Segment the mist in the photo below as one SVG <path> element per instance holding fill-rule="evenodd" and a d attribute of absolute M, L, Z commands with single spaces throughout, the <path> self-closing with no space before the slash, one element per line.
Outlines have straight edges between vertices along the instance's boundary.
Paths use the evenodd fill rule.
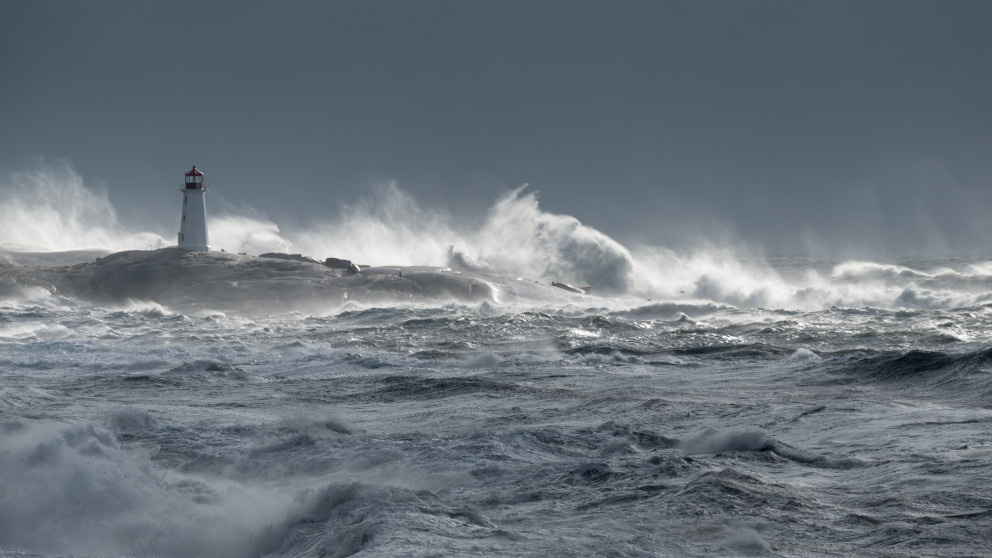
<path fill-rule="evenodd" d="M 497 199 L 477 229 L 463 225 L 443 209 L 426 209 L 394 182 L 377 186 L 355 205 L 340 206 L 338 216 L 288 233 L 253 209 L 244 207 L 242 214 L 211 212 L 208 205 L 208 227 L 212 249 L 254 255 L 270 252 L 301 253 L 320 259 L 331 256 L 353 260 L 366 265 L 441 266 L 453 265 L 466 270 L 523 276 L 541 281 L 566 280 L 590 285 L 603 292 L 624 293 L 631 288 L 632 255 L 616 241 L 571 217 L 546 213 L 539 208 L 537 193 L 520 187 Z M 61 162 L 12 174 L 3 192 L 5 199 L 2 237 L 6 243 L 57 251 L 86 249 L 125 250 L 155 249 L 173 245 L 165 231 L 136 230 L 123 225 L 113 204 L 105 192 L 91 190 L 68 163 Z"/>
<path fill-rule="evenodd" d="M 254 255 L 270 252 L 298 253 L 320 260 L 331 257 L 351 260 L 363 266 L 432 266 L 546 283 L 559 282 L 591 287 L 595 295 L 653 301 L 705 301 L 747 308 L 790 308 L 807 309 L 869 305 L 886 307 L 937 308 L 982 303 L 986 298 L 987 257 L 958 258 L 954 264 L 935 267 L 925 261 L 862 257 L 832 257 L 821 249 L 816 258 L 770 255 L 762 246 L 739 241 L 724 230 L 714 229 L 712 238 L 699 237 L 692 247 L 674 247 L 638 241 L 623 243 L 571 216 L 548 212 L 541 207 L 540 192 L 525 185 L 498 195 L 485 213 L 455 215 L 442 206 L 425 207 L 394 180 L 373 187 L 353 204 L 344 204 L 323 220 L 283 228 L 259 211 L 243 204 L 219 203 L 225 209 L 213 213 L 208 193 L 208 225 L 212 249 Z M 160 229 L 144 230 L 126 225 L 105 190 L 89 187 L 69 163 L 56 161 L 31 170 L 12 173 L 0 188 L 4 214 L 0 236 L 8 250 L 150 250 L 175 245 L 174 234 Z M 176 199 L 175 216 L 178 222 L 180 204 Z"/>

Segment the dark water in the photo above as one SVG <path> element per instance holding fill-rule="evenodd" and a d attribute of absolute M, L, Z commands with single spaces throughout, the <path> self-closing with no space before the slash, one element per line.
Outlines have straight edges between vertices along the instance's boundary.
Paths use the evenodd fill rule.
<path fill-rule="evenodd" d="M 749 290 L 714 276 L 697 280 L 688 296 L 646 299 L 575 297 L 569 301 L 519 300 L 512 304 L 379 307 L 348 306 L 328 316 L 296 314 L 249 318 L 230 313 L 179 314 L 150 302 L 110 309 L 50 296 L 6 302 L 0 317 L 0 556 L 273 557 L 304 556 L 985 556 L 992 542 L 992 358 L 986 276 L 975 265 L 949 261 L 896 266 L 858 264 L 836 265 L 824 281 L 797 282 L 807 265 L 778 262 L 781 284 Z"/>

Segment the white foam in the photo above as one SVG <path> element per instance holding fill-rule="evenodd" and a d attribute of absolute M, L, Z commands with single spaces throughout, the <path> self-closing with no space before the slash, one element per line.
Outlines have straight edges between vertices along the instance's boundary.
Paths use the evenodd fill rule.
<path fill-rule="evenodd" d="M 69 426 L 44 423 L 30 425 L 19 432 L 2 437 L 4 450 L 0 455 L 0 482 L 5 488 L 0 494 L 0 540 L 6 548 L 22 548 L 40 552 L 102 555 L 239 557 L 250 555 L 267 526 L 286 516 L 293 503 L 291 494 L 243 486 L 235 482 L 203 479 L 157 469 L 146 457 L 123 450 L 111 432 L 93 425 Z"/>
<path fill-rule="evenodd" d="M 452 216 L 443 208 L 425 208 L 393 181 L 374 188 L 371 194 L 320 221 L 286 230 L 251 208 L 210 216 L 210 232 L 213 248 L 256 255 L 263 252 L 299 252 L 316 258 L 339 257 L 361 264 L 449 266 L 521 279 L 513 283 L 518 291 L 564 304 L 582 296 L 529 289 L 531 283 L 558 281 L 580 286 L 591 285 L 595 296 L 625 295 L 677 304 L 691 301 L 749 308 L 812 310 L 834 307 L 950 308 L 980 305 L 989 299 L 986 286 L 992 278 L 992 262 L 950 262 L 928 270 L 927 265 L 851 260 L 828 267 L 786 261 L 770 262 L 752 247 L 707 244 L 702 238 L 699 246 L 676 251 L 662 246 L 636 245 L 631 249 L 571 216 L 549 213 L 539 206 L 537 193 L 520 187 L 498 198 L 484 216 Z M 0 242 L 37 246 L 52 250 L 104 249 L 111 250 L 156 248 L 173 244 L 174 232 L 130 230 L 119 222 L 115 208 L 105 192 L 88 187 L 68 163 L 55 161 L 29 171 L 12 173 L 0 186 Z M 631 307 L 630 301 L 610 301 L 611 306 Z"/>

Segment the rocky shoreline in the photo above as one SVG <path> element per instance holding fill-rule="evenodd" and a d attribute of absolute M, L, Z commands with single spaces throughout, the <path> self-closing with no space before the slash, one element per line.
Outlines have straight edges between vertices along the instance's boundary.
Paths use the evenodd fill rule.
<path fill-rule="evenodd" d="M 472 302 L 512 300 L 516 295 L 509 279 L 436 267 L 360 266 L 347 260 L 328 258 L 323 262 L 297 254 L 266 254 L 258 257 L 224 252 L 200 252 L 164 248 L 110 253 L 91 251 L 50 253 L 4 252 L 0 257 L 0 298 L 10 299 L 43 289 L 54 295 L 97 303 L 121 303 L 131 300 L 151 301 L 175 307 L 207 307 L 221 310 L 236 309 L 248 312 L 302 311 L 338 307 L 350 301 L 375 303 L 459 301 Z"/>

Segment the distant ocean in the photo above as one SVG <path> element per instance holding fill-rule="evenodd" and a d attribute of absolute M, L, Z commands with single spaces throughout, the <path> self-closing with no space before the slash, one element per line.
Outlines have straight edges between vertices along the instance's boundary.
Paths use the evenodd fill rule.
<path fill-rule="evenodd" d="M 350 301 L 331 312 L 253 315 L 227 310 L 180 311 L 148 300 L 109 305 L 43 292 L 27 293 L 0 303 L 0 556 L 198 557 L 491 556 L 988 556 L 992 538 L 992 262 L 972 259 L 822 262 L 786 258 L 751 264 L 717 256 L 688 262 L 673 255 L 654 283 L 624 294 L 522 296 L 501 302 L 373 305 Z"/>

